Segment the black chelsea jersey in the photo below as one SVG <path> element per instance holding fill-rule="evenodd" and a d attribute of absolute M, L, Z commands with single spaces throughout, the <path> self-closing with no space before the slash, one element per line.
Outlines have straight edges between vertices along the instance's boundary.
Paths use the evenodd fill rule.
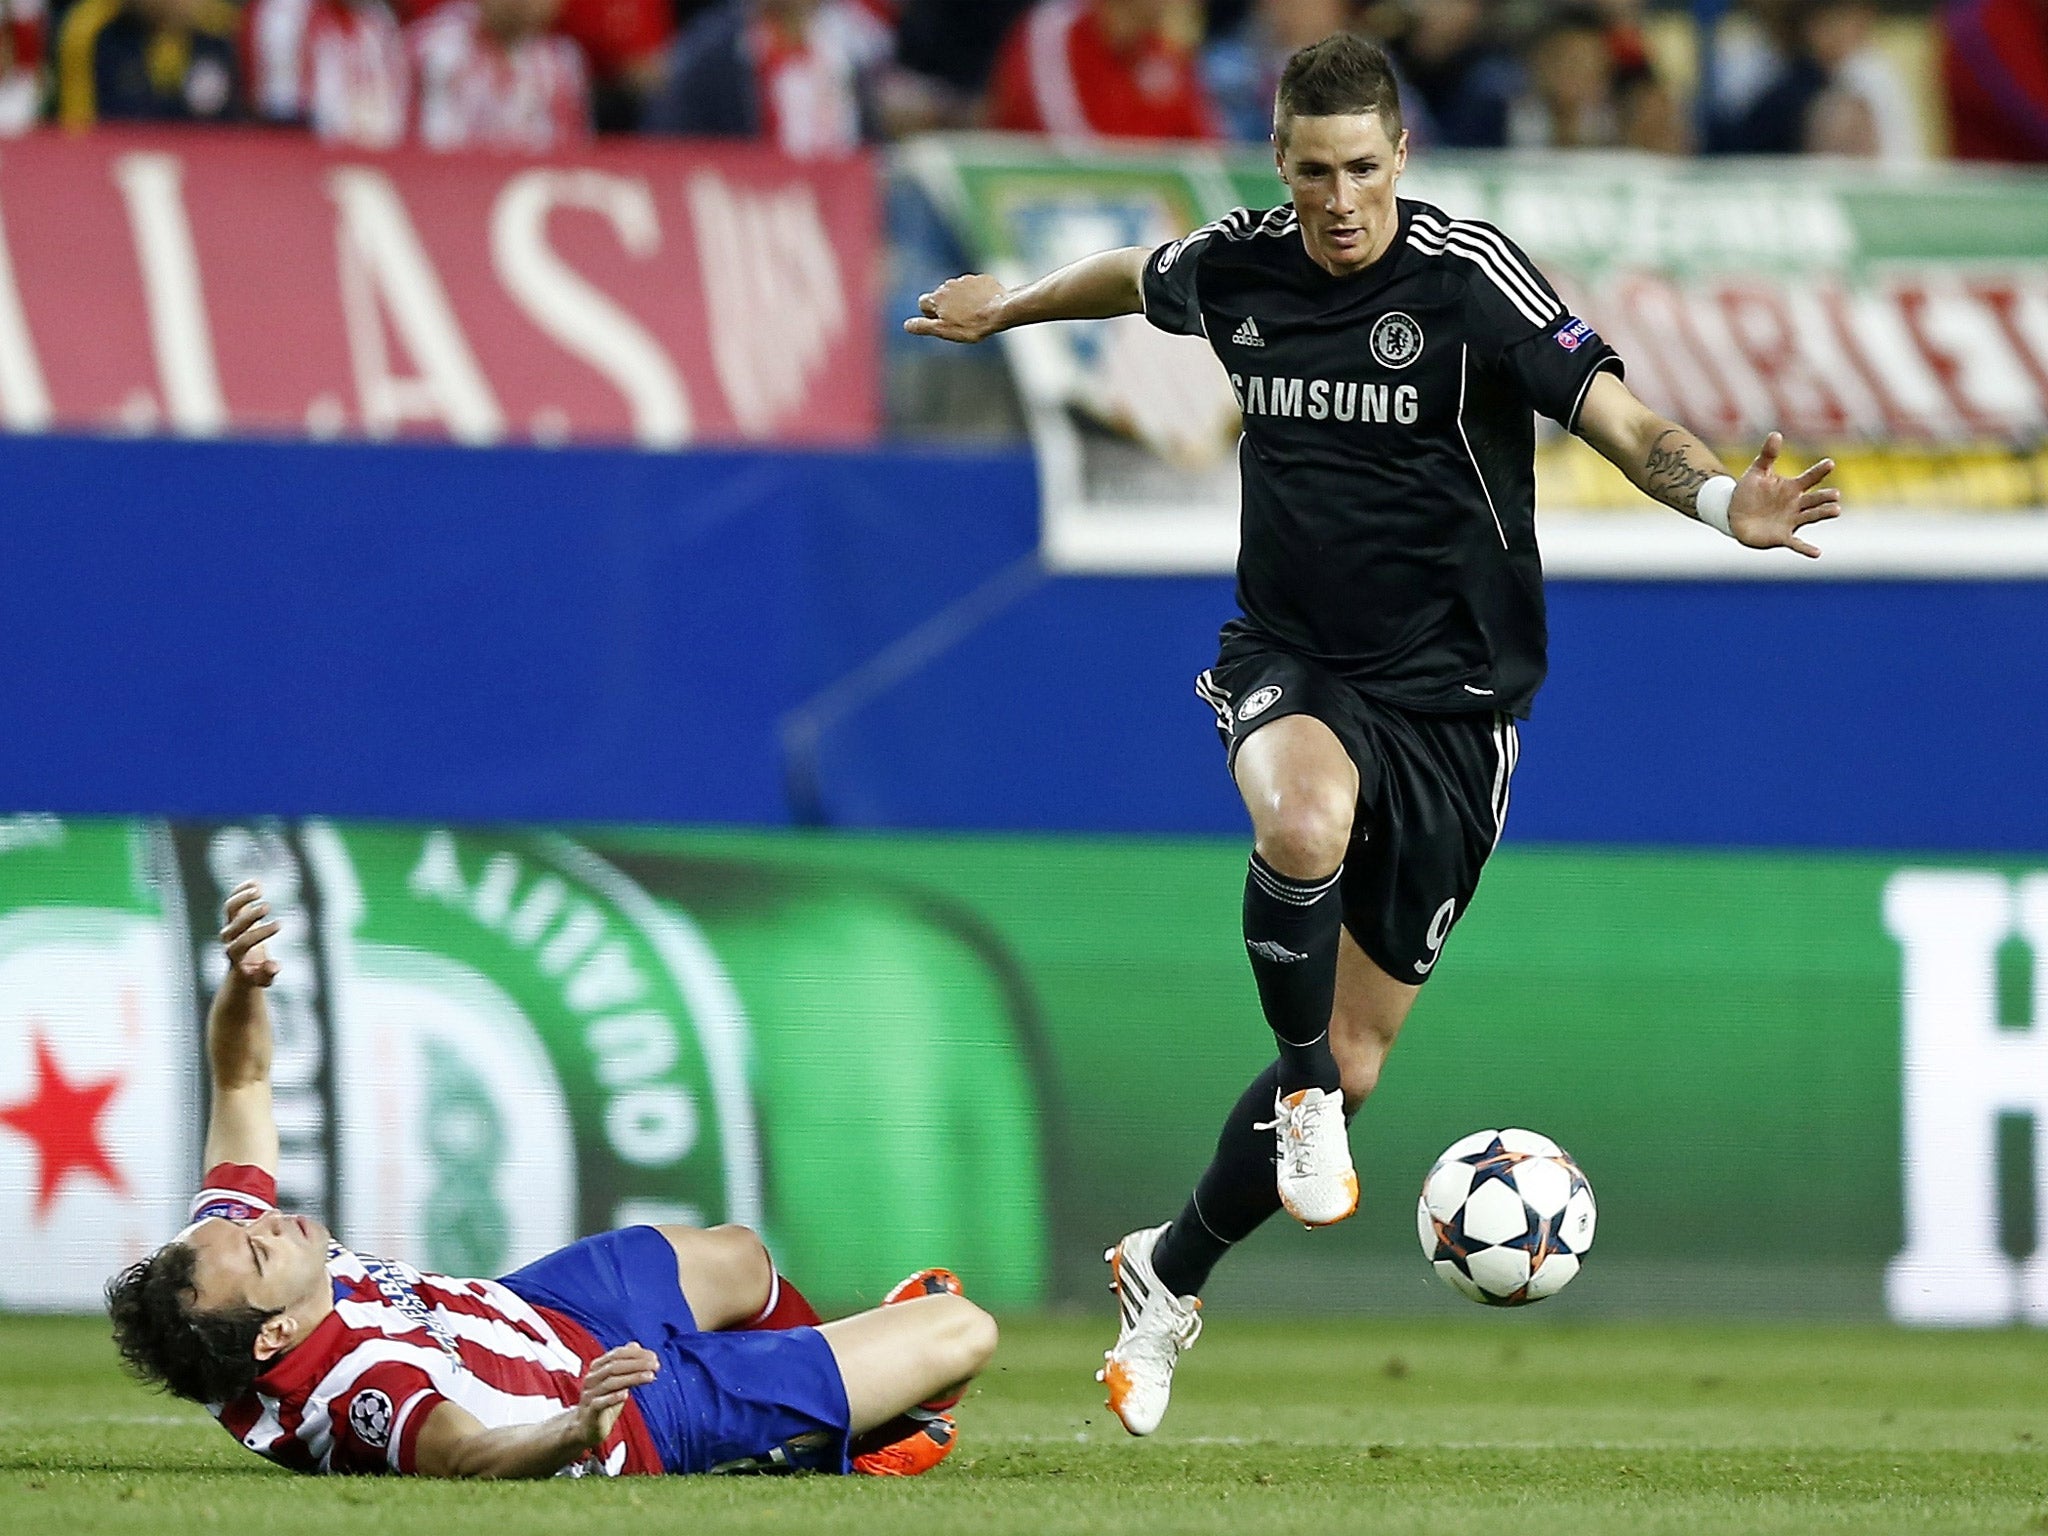
<path fill-rule="evenodd" d="M 1429 205 L 1401 198 L 1396 239 L 1370 268 L 1335 278 L 1307 256 L 1294 209 L 1238 210 L 1151 254 L 1141 282 L 1146 318 L 1166 332 L 1205 335 L 1229 376 L 1244 417 L 1238 602 L 1243 616 L 1225 628 L 1226 639 L 1266 640 L 1313 660 L 1380 700 L 1426 712 L 1501 710 L 1524 716 L 1545 672 L 1546 624 L 1534 520 L 1534 410 L 1572 428 L 1594 375 L 1623 367 L 1614 350 L 1568 310 L 1522 251 L 1489 223 L 1451 218 Z"/>

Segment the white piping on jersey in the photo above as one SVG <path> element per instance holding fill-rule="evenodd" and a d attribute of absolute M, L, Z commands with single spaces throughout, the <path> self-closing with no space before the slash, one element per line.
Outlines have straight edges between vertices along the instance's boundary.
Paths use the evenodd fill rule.
<path fill-rule="evenodd" d="M 1498 230 L 1477 221 L 1442 221 L 1426 211 L 1419 211 L 1412 217 L 1411 244 L 1419 226 L 1421 233 L 1448 246 L 1453 244 L 1476 261 L 1490 261 L 1497 284 L 1503 278 L 1541 313 L 1535 324 L 1554 313 L 1562 313 L 1562 306 L 1556 302 L 1541 279 L 1532 272 L 1507 243 Z"/>
<path fill-rule="evenodd" d="M 1293 232 L 1296 226 L 1296 213 L 1291 205 L 1283 205 L 1260 214 L 1256 223 L 1252 222 L 1253 210 L 1239 208 L 1195 229 L 1162 252 L 1156 264 L 1157 271 L 1164 273 L 1184 255 L 1192 253 L 1213 234 L 1234 242 L 1243 242 L 1258 236 L 1280 237 Z"/>
<path fill-rule="evenodd" d="M 1484 226 L 1458 220 L 1439 227 L 1427 213 L 1414 214 L 1409 237 L 1410 245 L 1425 255 L 1456 254 L 1472 261 L 1532 325 L 1543 325 L 1564 313 L 1563 308 L 1515 258 L 1497 232 Z"/>
<path fill-rule="evenodd" d="M 1047 133 L 1056 137 L 1073 138 L 1090 136 L 1092 130 L 1084 111 L 1070 64 L 1070 37 L 1082 10 L 1079 0 L 1059 0 L 1035 9 L 1029 21 L 1028 54 L 1034 100 Z"/>
<path fill-rule="evenodd" d="M 1511 792 L 1511 780 L 1519 757 L 1519 732 L 1511 716 L 1504 713 L 1496 717 L 1493 733 L 1497 755 L 1497 762 L 1492 801 L 1496 822 L 1496 831 L 1493 844 L 1496 849 L 1504 830 Z"/>
<path fill-rule="evenodd" d="M 1469 353 L 1469 344 L 1461 344 L 1460 391 L 1456 418 L 1458 429 L 1493 519 L 1504 550 L 1508 548 L 1508 542 L 1482 469 L 1465 430 L 1463 415 L 1465 406 Z"/>
<path fill-rule="evenodd" d="M 1198 696 L 1216 712 L 1220 726 L 1229 734 L 1234 734 L 1232 706 L 1230 699 L 1213 680 L 1212 671 L 1206 670 L 1195 678 L 1194 689 Z"/>
<path fill-rule="evenodd" d="M 1602 360 L 1590 371 L 1581 385 L 1572 407 L 1564 423 L 1565 429 L 1569 432 L 1576 432 L 1576 424 L 1583 407 L 1584 402 L 1594 379 L 1604 372 L 1613 371 L 1619 359 L 1610 358 Z"/>

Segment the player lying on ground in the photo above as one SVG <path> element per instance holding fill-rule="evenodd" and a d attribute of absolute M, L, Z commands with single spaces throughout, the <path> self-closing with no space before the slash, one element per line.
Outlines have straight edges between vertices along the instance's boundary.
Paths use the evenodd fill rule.
<path fill-rule="evenodd" d="M 492 1477 L 794 1469 L 910 1475 L 936 1465 L 956 1441 L 948 1410 L 993 1354 L 997 1328 L 944 1270 L 923 1271 L 898 1286 L 882 1307 L 824 1325 L 746 1228 L 634 1227 L 578 1242 L 499 1280 L 456 1280 L 347 1250 L 321 1224 L 274 1209 L 278 1141 L 270 1082 L 272 1031 L 264 992 L 279 970 L 265 945 L 279 930 L 253 882 L 229 896 L 223 938 L 229 966 L 207 1021 L 213 1101 L 204 1154 L 209 1172 L 185 1232 L 108 1284 L 116 1344 L 138 1374 L 206 1407 L 247 1447 L 294 1471 Z"/>
<path fill-rule="evenodd" d="M 1645 407 L 1623 383 L 1621 362 L 1498 229 L 1395 195 L 1407 148 L 1394 76 L 1378 47 L 1342 33 L 1292 56 L 1275 94 L 1275 160 L 1291 204 L 1263 213 L 1241 209 L 1153 252 L 1133 247 L 1092 255 L 1012 292 L 986 274 L 955 278 L 924 297 L 907 330 L 967 344 L 1025 323 L 1140 313 L 1167 332 L 1206 335 L 1243 409 L 1240 616 L 1223 628 L 1219 660 L 1195 685 L 1214 712 L 1256 838 L 1243 896 L 1243 940 L 1280 1056 L 1231 1110 L 1212 1162 L 1176 1221 L 1129 1234 L 1109 1253 L 1123 1324 L 1102 1376 L 1125 1428 L 1148 1434 L 1164 1415 L 1175 1362 L 1200 1331 L 1197 1294 L 1221 1256 L 1282 1207 L 1312 1228 L 1348 1218 L 1359 1197 L 1346 1134 L 1502 831 L 1523 717 L 1545 673 L 1546 626 L 1534 517 L 1534 411 L 1587 439 L 1648 495 L 1753 547 L 1817 555 L 1798 530 L 1838 514 L 1825 460 L 1793 479 L 1776 475 L 1777 433 L 1738 481 L 1691 432 Z"/>

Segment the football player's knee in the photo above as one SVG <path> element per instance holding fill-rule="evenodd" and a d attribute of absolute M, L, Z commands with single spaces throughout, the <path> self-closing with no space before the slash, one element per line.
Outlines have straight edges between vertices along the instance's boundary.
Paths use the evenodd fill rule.
<path fill-rule="evenodd" d="M 1317 787 L 1279 794 L 1259 827 L 1258 850 L 1267 863 L 1284 875 L 1300 880 L 1328 875 L 1340 865 L 1351 837 L 1354 803 L 1348 795 Z"/>
<path fill-rule="evenodd" d="M 736 1279 L 752 1280 L 757 1278 L 764 1288 L 773 1270 L 773 1262 L 762 1238 L 750 1228 L 739 1224 L 725 1224 L 708 1230 L 708 1234 L 720 1240 L 722 1258 L 731 1269 Z"/>
<path fill-rule="evenodd" d="M 999 1328 L 994 1318 L 978 1306 L 968 1301 L 959 1324 L 959 1339 L 961 1378 L 979 1374 L 993 1358 L 999 1342 Z"/>
<path fill-rule="evenodd" d="M 994 1318 L 974 1303 L 962 1297 L 949 1297 L 939 1342 L 946 1359 L 944 1371 L 951 1380 L 962 1380 L 978 1374 L 988 1363 L 997 1348 L 999 1331 Z"/>

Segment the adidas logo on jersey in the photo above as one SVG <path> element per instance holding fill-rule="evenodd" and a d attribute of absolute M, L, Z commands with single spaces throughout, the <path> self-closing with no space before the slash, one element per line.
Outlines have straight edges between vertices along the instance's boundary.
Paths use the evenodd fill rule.
<path fill-rule="evenodd" d="M 1259 331 L 1254 318 L 1248 316 L 1229 338 L 1234 345 L 1250 348 L 1263 348 L 1266 344 Z"/>

